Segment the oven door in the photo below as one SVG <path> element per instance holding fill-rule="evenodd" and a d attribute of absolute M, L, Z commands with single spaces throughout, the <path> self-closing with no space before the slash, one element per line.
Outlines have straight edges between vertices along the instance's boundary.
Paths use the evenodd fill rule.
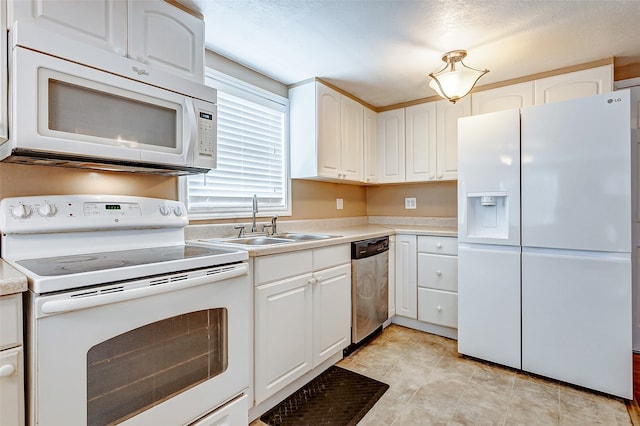
<path fill-rule="evenodd" d="M 227 266 L 161 277 L 153 277 L 155 284 L 135 288 L 136 282 L 87 289 L 86 298 L 79 292 L 46 296 L 29 296 L 28 330 L 29 424 L 52 425 L 102 425 L 120 423 L 139 425 L 180 425 L 194 421 L 243 393 L 249 386 L 249 350 L 250 286 L 247 263 L 241 263 L 231 268 Z"/>

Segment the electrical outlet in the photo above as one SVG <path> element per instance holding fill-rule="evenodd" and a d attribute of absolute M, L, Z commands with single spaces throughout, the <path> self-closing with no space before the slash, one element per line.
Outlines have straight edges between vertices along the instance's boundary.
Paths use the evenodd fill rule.
<path fill-rule="evenodd" d="M 405 198 L 405 209 L 416 209 L 416 198 Z"/>
<path fill-rule="evenodd" d="M 342 210 L 343 208 L 343 199 L 341 198 L 337 198 L 336 201 L 336 207 L 338 210 Z"/>

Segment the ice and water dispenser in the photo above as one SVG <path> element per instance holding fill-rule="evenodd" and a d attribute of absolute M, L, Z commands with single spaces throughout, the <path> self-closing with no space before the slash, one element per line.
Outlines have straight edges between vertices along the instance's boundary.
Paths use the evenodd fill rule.
<path fill-rule="evenodd" d="M 472 238 L 478 238 L 507 239 L 509 236 L 509 214 L 508 197 L 506 192 L 492 192 L 488 193 L 467 193 L 467 237 Z"/>

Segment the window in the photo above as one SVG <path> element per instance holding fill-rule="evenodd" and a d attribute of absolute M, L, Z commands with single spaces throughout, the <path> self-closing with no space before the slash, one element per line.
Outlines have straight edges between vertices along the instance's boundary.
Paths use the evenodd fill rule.
<path fill-rule="evenodd" d="M 288 148 L 286 135 L 288 100 L 271 93 L 223 75 L 208 70 L 206 83 L 218 89 L 217 152 L 217 168 L 204 175 L 189 176 L 183 181 L 187 184 L 182 197 L 186 203 L 190 217 L 198 219 L 233 217 L 246 217 L 251 215 L 253 194 L 257 195 L 260 216 L 273 214 L 290 215 L 289 177 L 287 164 Z"/>

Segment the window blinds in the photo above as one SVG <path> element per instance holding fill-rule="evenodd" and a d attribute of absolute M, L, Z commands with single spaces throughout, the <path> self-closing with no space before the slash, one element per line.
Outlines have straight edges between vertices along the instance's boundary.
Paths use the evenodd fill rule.
<path fill-rule="evenodd" d="M 231 215 L 246 212 L 250 214 L 253 194 L 257 194 L 259 209 L 263 212 L 275 213 L 287 210 L 287 189 L 285 139 L 284 135 L 285 123 L 285 106 L 273 103 L 265 105 L 218 91 L 218 115 L 217 168 L 204 175 L 188 176 L 188 205 L 189 213 L 210 213 L 218 216 Z"/>

